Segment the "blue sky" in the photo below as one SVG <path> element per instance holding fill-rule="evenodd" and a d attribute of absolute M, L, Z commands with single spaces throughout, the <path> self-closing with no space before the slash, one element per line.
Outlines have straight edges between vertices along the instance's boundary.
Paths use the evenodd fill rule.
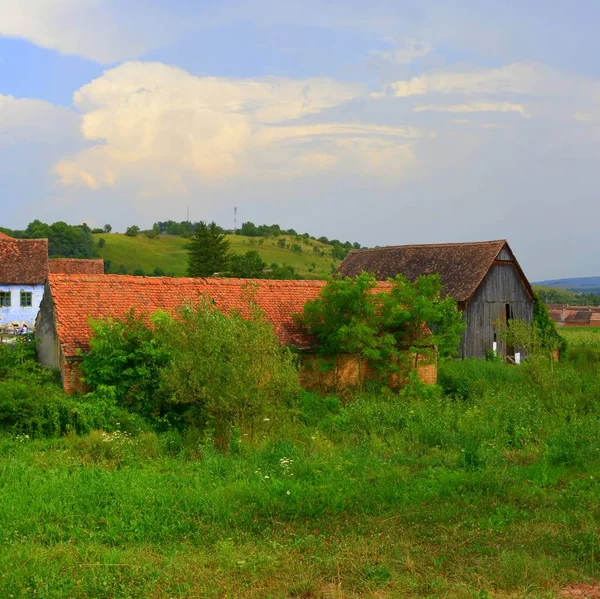
<path fill-rule="evenodd" d="M 133 223 L 148 227 L 154 220 L 184 219 L 188 205 L 192 217 L 231 226 L 233 205 L 238 206 L 238 219 L 272 223 L 371 245 L 508 238 L 531 279 L 598 275 L 600 152 L 600 41 L 596 33 L 600 7 L 595 1 L 396 1 L 211 2 L 136 0 L 0 0 L 0 225 L 17 228 L 36 218 L 102 225 L 109 221 L 117 231 Z"/>

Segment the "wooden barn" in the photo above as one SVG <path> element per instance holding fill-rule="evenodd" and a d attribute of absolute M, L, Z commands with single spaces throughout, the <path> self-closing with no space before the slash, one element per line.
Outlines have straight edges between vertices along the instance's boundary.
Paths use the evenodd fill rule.
<path fill-rule="evenodd" d="M 498 353 L 510 361 L 519 360 L 518 349 L 507 347 L 497 336 L 496 324 L 518 319 L 530 323 L 533 316 L 533 291 L 507 242 L 500 240 L 483 242 L 393 246 L 351 251 L 339 267 L 338 273 L 344 276 L 356 276 L 363 271 L 372 273 L 380 280 L 386 280 L 400 274 L 412 281 L 423 275 L 439 274 L 444 288 L 444 292 L 456 300 L 465 317 L 466 327 L 459 350 L 459 356 L 463 358 L 484 358 L 495 348 Z"/>

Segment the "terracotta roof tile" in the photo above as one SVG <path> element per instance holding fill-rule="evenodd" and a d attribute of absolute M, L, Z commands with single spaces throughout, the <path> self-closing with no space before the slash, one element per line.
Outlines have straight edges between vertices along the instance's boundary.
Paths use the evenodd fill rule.
<path fill-rule="evenodd" d="M 567 312 L 565 322 L 574 323 L 589 323 L 593 313 L 589 310 L 571 310 Z"/>
<path fill-rule="evenodd" d="M 42 284 L 46 281 L 48 270 L 48 239 L 14 239 L 7 236 L 0 239 L 0 284 L 11 285 L 35 285 Z"/>
<path fill-rule="evenodd" d="M 100 275 L 104 274 L 104 261 L 101 259 L 80 259 L 54 258 L 49 260 L 48 268 L 50 273 L 77 274 L 83 274 Z"/>
<path fill-rule="evenodd" d="M 248 315 L 250 310 L 248 300 L 251 295 L 271 324 L 283 344 L 306 348 L 311 345 L 311 340 L 304 329 L 297 325 L 292 315 L 301 312 L 305 303 L 319 295 L 326 281 L 293 280 L 289 281 L 266 280 L 181 278 L 157 277 L 140 277 L 121 275 L 68 275 L 51 273 L 47 279 L 55 310 L 55 319 L 59 340 L 65 357 L 75 357 L 78 349 L 87 351 L 91 334 L 89 319 L 113 317 L 120 318 L 132 309 L 139 313 L 152 313 L 159 309 L 171 312 L 187 303 L 194 303 L 205 297 L 212 299 L 222 312 L 237 310 L 243 315 Z M 389 284 L 381 283 L 380 288 L 389 288 Z"/>

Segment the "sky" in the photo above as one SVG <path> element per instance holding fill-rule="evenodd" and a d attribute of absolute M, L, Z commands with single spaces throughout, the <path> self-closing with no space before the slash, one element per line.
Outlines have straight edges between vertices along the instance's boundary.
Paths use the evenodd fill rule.
<path fill-rule="evenodd" d="M 135 223 L 144 228 L 159 220 L 199 219 L 233 227 L 233 207 L 237 207 L 238 222 L 275 223 L 314 235 L 356 241 L 365 246 L 507 239 L 530 280 L 600 275 L 600 38 L 597 34 L 600 6 L 596 0 L 489 0 L 369 0 L 255 0 L 0 0 L 0 227 L 21 228 L 34 219 L 112 226 L 118 232 Z"/>

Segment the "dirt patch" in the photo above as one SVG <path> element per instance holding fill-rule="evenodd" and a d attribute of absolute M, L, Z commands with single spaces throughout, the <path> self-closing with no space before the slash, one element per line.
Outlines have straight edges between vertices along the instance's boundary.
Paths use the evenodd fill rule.
<path fill-rule="evenodd" d="M 586 584 L 578 584 L 576 585 L 570 585 L 561 591 L 559 597 L 564 598 L 598 599 L 600 599 L 600 584 L 594 584 L 590 585 Z"/>

